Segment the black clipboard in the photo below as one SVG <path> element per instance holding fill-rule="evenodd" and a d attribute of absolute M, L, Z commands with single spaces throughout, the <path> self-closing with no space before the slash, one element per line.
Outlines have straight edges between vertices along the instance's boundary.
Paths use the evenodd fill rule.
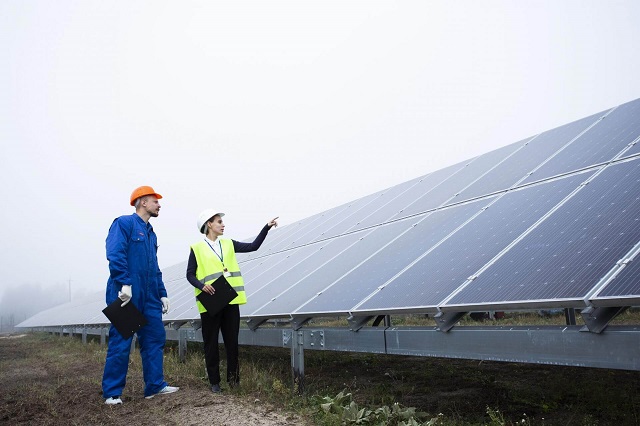
<path fill-rule="evenodd" d="M 211 284 L 215 290 L 215 294 L 211 295 L 205 292 L 200 293 L 196 297 L 207 310 L 207 311 L 211 316 L 215 315 L 237 297 L 237 293 L 224 277 L 225 276 L 221 276 Z"/>
<path fill-rule="evenodd" d="M 117 297 L 116 300 L 110 304 L 102 311 L 112 324 L 122 336 L 124 339 L 128 339 L 148 322 L 144 315 L 140 312 L 134 304 L 130 302 L 122 308 L 123 301 Z"/>

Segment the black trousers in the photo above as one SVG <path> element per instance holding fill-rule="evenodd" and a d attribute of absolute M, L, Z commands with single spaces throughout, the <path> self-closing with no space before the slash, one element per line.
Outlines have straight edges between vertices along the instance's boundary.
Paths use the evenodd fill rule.
<path fill-rule="evenodd" d="M 220 375 L 218 335 L 222 333 L 227 359 L 227 382 L 232 385 L 239 384 L 238 345 L 238 337 L 240 325 L 240 316 L 239 305 L 235 304 L 231 304 L 224 308 L 214 316 L 206 312 L 201 314 L 202 331 L 204 346 L 206 367 L 210 384 L 219 384 L 221 379 Z"/>

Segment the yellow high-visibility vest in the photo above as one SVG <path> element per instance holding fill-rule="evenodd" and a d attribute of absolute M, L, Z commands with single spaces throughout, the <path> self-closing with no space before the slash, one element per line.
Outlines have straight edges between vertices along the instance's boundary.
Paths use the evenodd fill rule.
<path fill-rule="evenodd" d="M 205 285 L 214 281 L 223 275 L 225 267 L 230 274 L 226 279 L 238 294 L 229 304 L 244 304 L 247 302 L 243 279 L 236 258 L 232 240 L 219 238 L 216 242 L 222 250 L 222 260 L 214 251 L 207 241 L 200 241 L 190 246 L 193 251 L 197 262 L 196 278 Z M 205 307 L 196 299 L 197 306 L 200 313 L 207 312 Z M 195 287 L 195 295 L 201 294 L 201 290 Z"/>

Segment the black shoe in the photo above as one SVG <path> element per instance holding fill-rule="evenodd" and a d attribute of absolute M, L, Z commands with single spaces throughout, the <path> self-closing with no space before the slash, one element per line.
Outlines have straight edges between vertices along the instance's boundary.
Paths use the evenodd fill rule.
<path fill-rule="evenodd" d="M 221 393 L 222 391 L 222 390 L 219 384 L 215 384 L 211 386 L 211 389 L 213 393 Z"/>

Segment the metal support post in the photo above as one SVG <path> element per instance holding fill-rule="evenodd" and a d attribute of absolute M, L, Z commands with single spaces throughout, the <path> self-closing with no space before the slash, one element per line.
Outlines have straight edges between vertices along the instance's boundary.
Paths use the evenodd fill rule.
<path fill-rule="evenodd" d="M 576 325 L 576 321 L 575 308 L 565 308 L 564 310 L 566 322 L 566 325 Z"/>
<path fill-rule="evenodd" d="M 107 335 L 106 329 L 107 331 L 106 327 L 100 327 L 100 345 L 103 346 L 105 345 L 106 341 L 106 333 Z"/>
<path fill-rule="evenodd" d="M 589 331 L 595 333 L 601 333 L 607 326 L 610 321 L 618 315 L 625 311 L 629 307 L 595 307 L 591 306 L 582 310 L 581 314 L 586 325 L 581 331 Z"/>
<path fill-rule="evenodd" d="M 357 331 L 359 330 L 367 324 L 371 319 L 375 318 L 375 316 L 362 316 L 352 315 L 347 318 L 348 322 L 352 331 Z M 379 316 L 380 320 L 383 320 L 382 316 Z"/>
<path fill-rule="evenodd" d="M 467 313 L 465 312 L 438 312 L 434 317 L 437 324 L 438 329 L 443 332 L 447 332 L 454 327 L 457 322 Z"/>
<path fill-rule="evenodd" d="M 257 319 L 253 319 L 253 318 L 246 321 L 248 327 L 253 331 L 254 331 L 263 324 L 267 321 L 267 318 Z"/>
<path fill-rule="evenodd" d="M 85 344 L 87 343 L 87 328 L 85 325 L 82 330 L 82 343 Z"/>
<path fill-rule="evenodd" d="M 179 329 L 181 330 L 178 330 L 179 334 L 178 341 L 178 347 L 179 359 L 181 362 L 185 362 L 187 349 L 187 331 L 183 329 Z"/>
<path fill-rule="evenodd" d="M 291 341 L 291 361 L 293 373 L 293 380 L 294 390 L 298 395 L 302 395 L 304 392 L 304 350 L 303 346 L 304 342 L 303 336 L 304 336 L 303 331 L 293 331 Z"/>

